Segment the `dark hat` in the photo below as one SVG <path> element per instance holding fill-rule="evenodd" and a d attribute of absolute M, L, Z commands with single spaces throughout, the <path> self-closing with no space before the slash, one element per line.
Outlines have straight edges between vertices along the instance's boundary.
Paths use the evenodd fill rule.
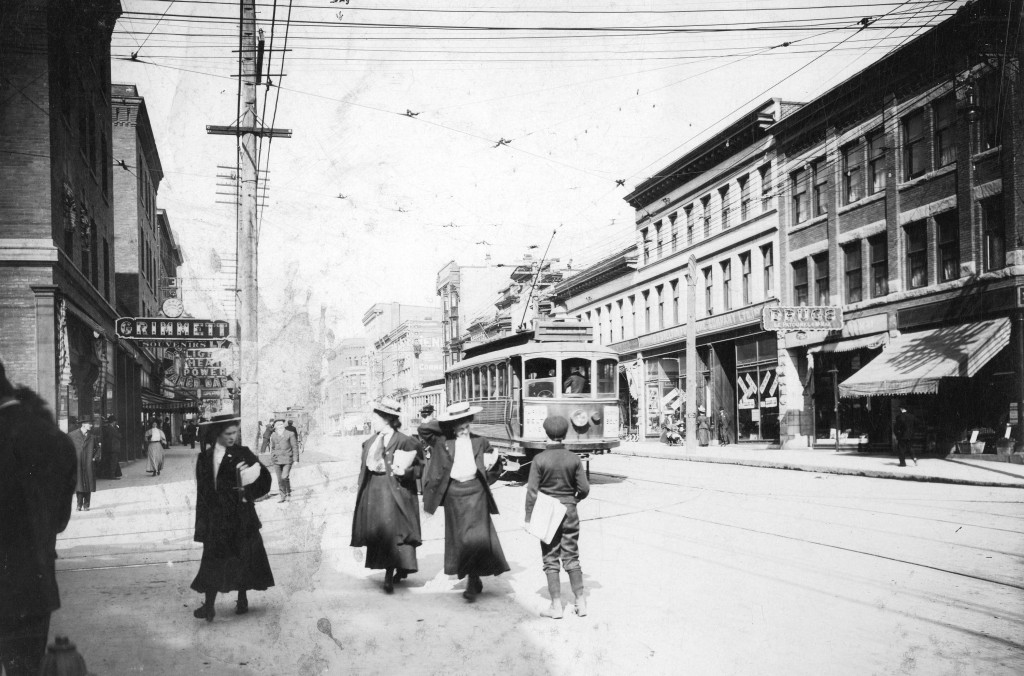
<path fill-rule="evenodd" d="M 567 419 L 561 416 L 548 416 L 543 423 L 543 427 L 548 437 L 554 441 L 563 441 L 568 431 L 569 423 Z"/>
<path fill-rule="evenodd" d="M 422 416 L 434 414 L 435 408 L 433 405 L 428 403 L 419 410 L 419 414 Z"/>
<path fill-rule="evenodd" d="M 82 425 L 88 424 L 93 425 L 95 424 L 95 420 L 91 414 L 82 414 L 77 417 L 77 424 Z M 74 420 L 74 418 L 71 419 Z"/>

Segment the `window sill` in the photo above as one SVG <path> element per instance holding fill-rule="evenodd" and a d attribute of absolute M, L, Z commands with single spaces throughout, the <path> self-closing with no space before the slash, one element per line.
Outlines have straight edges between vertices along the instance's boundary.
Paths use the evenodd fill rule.
<path fill-rule="evenodd" d="M 971 158 L 972 162 L 978 163 L 998 154 L 1001 150 L 1001 145 L 973 154 Z"/>
<path fill-rule="evenodd" d="M 946 166 L 905 182 L 897 184 L 897 189 L 901 191 L 911 188 L 934 179 L 956 171 L 957 166 L 955 161 Z"/>
<path fill-rule="evenodd" d="M 885 194 L 884 190 L 878 192 L 859 199 L 857 201 L 841 206 L 837 210 L 837 215 L 842 215 L 861 207 L 878 201 L 884 199 Z"/>
<path fill-rule="evenodd" d="M 829 214 L 823 214 L 794 225 L 789 229 L 790 234 L 811 227 L 827 220 Z"/>

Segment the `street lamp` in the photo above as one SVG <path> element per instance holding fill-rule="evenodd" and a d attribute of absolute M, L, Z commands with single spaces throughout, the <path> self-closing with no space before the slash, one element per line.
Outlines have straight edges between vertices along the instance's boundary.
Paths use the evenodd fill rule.
<path fill-rule="evenodd" d="M 841 428 L 840 423 L 840 406 L 838 380 L 838 369 L 836 365 L 833 365 L 829 372 L 832 376 L 833 386 L 834 410 L 836 431 L 835 432 L 835 451 L 839 453 L 839 448 L 840 432 Z"/>

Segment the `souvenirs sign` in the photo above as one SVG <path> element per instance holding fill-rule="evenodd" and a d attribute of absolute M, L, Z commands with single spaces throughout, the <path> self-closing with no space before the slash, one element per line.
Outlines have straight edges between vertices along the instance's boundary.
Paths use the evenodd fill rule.
<path fill-rule="evenodd" d="M 220 320 L 149 318 L 138 318 L 122 317 L 115 322 L 117 336 L 131 340 L 165 340 L 176 341 L 199 340 L 223 340 L 229 336 L 229 322 Z"/>
<path fill-rule="evenodd" d="M 843 325 L 842 308 L 835 306 L 794 307 L 778 306 L 762 308 L 762 328 L 767 331 L 803 331 L 826 330 L 841 330 Z"/>

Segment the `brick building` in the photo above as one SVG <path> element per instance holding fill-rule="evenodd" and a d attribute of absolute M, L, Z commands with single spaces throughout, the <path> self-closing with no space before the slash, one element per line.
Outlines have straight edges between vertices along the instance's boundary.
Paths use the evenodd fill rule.
<path fill-rule="evenodd" d="M 362 433 L 369 413 L 366 342 L 362 336 L 342 339 L 328 349 L 323 407 L 326 417 L 326 431 L 333 434 L 345 434 L 357 430 Z"/>
<path fill-rule="evenodd" d="M 124 384 L 117 381 L 111 367 L 117 347 L 113 324 L 116 317 L 115 300 L 112 158 L 110 115 L 110 38 L 121 9 L 118 0 L 13 0 L 0 13 L 0 32 L 4 37 L 0 50 L 0 167 L 0 231 L 0 355 L 12 380 L 33 387 L 53 406 L 63 426 L 71 415 L 114 413 L 116 390 Z"/>
<path fill-rule="evenodd" d="M 845 328 L 830 335 L 785 335 L 782 353 L 794 364 L 794 392 L 789 403 L 794 414 L 784 421 L 783 440 L 796 445 L 838 437 L 851 443 L 890 446 L 892 413 L 904 404 L 922 420 L 920 444 L 945 452 L 971 428 L 1002 437 L 1022 398 L 1022 308 L 1024 295 L 1024 132 L 1019 43 L 1014 41 L 1021 10 L 1020 0 L 977 0 L 962 7 L 955 15 L 802 107 L 772 127 L 778 153 L 784 302 L 789 305 L 836 305 L 844 307 Z M 834 396 L 840 394 L 838 425 Z"/>

